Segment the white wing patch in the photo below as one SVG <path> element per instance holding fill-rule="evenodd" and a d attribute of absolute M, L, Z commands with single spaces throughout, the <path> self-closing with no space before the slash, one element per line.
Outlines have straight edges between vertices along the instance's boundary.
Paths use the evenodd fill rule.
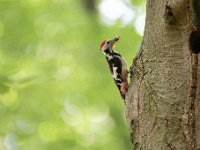
<path fill-rule="evenodd" d="M 117 71 L 117 67 L 113 67 L 113 75 L 112 75 L 114 79 L 117 79 L 118 74 Z"/>

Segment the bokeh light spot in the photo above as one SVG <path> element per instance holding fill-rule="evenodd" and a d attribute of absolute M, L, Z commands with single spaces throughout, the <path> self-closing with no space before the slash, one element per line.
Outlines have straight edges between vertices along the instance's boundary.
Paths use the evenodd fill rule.
<path fill-rule="evenodd" d="M 60 124 L 55 122 L 56 123 L 50 122 L 43 122 L 39 124 L 38 131 L 39 137 L 43 140 L 49 142 L 55 141 L 59 139 L 61 136 L 62 138 L 63 132 L 62 128 Z"/>
<path fill-rule="evenodd" d="M 101 15 L 102 15 L 102 19 L 105 23 L 109 24 L 113 24 L 117 19 L 121 19 L 123 24 L 127 24 L 128 23 L 132 20 L 133 20 L 133 19 L 135 15 L 133 10 L 132 10 L 120 0 L 102 0 L 99 6 L 99 10 Z"/>

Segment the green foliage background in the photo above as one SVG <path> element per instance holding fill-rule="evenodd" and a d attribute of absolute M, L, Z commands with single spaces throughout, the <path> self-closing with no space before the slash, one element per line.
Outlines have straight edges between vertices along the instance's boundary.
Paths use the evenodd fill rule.
<path fill-rule="evenodd" d="M 117 21 L 114 25 L 109 26 L 102 23 L 98 12 L 92 12 L 86 9 L 83 5 L 84 1 L 76 0 L 1 0 L 0 3 L 0 150 L 96 150 L 127 150 L 132 148 L 129 138 L 129 134 L 125 119 L 123 102 L 113 81 L 103 54 L 99 51 L 99 45 L 104 38 L 111 38 L 116 35 L 120 35 L 121 39 L 116 48 L 125 58 L 130 67 L 133 58 L 139 46 L 141 38 L 135 31 L 131 24 L 122 27 L 121 22 Z M 137 0 L 132 2 L 139 6 L 141 2 Z"/>

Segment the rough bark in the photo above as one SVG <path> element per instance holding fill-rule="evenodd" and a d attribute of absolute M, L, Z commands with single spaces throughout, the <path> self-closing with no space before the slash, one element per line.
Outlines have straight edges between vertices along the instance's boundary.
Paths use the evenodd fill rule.
<path fill-rule="evenodd" d="M 146 14 L 146 22 L 144 35 L 140 50 L 136 58 L 134 59 L 132 69 L 131 81 L 126 99 L 126 116 L 131 135 L 131 139 L 134 145 L 134 149 L 151 150 L 166 150 L 170 149 L 175 150 L 191 150 L 200 149 L 200 104 L 200 93 L 199 91 L 200 83 L 197 79 L 200 74 L 200 69 L 198 69 L 198 54 L 192 54 L 190 50 L 189 39 L 191 32 L 195 29 L 192 23 L 191 9 L 189 0 L 148 0 Z"/>

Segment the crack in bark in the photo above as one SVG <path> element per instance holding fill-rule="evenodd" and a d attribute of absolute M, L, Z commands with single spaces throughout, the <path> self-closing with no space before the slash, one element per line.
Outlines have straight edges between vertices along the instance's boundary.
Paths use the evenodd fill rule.
<path fill-rule="evenodd" d="M 189 137 L 188 138 L 189 140 L 187 145 L 187 149 L 190 150 L 196 149 L 196 140 L 195 121 L 195 104 L 197 88 L 197 78 L 198 62 L 198 55 L 196 54 L 192 54 L 191 59 L 191 73 L 189 89 L 189 95 L 188 99 L 189 103 L 189 109 L 187 115 L 188 115 L 187 128 L 188 132 L 187 132 Z"/>
<path fill-rule="evenodd" d="M 176 147 L 175 147 L 169 143 L 167 142 L 166 141 L 167 147 L 171 150 L 176 150 Z"/>
<path fill-rule="evenodd" d="M 165 6 L 165 10 L 164 17 L 165 23 L 169 24 L 170 25 L 175 25 L 176 23 L 177 22 L 175 17 L 173 13 L 172 7 L 168 4 L 166 5 Z"/>

